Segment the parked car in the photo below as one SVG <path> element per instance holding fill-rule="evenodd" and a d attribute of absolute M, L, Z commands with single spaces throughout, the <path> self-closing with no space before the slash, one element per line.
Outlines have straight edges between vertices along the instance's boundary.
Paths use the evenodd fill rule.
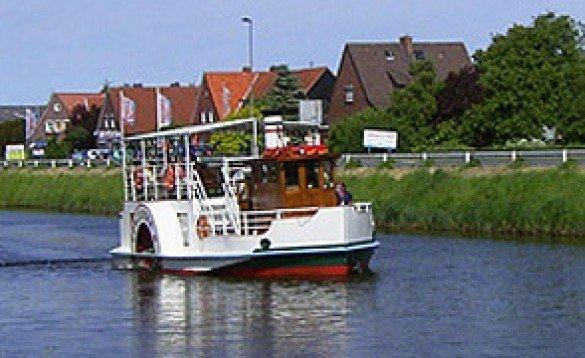
<path fill-rule="evenodd" d="M 86 160 L 87 158 L 87 151 L 83 150 L 76 150 L 70 155 L 70 159 L 74 160 L 76 162 L 82 162 Z"/>

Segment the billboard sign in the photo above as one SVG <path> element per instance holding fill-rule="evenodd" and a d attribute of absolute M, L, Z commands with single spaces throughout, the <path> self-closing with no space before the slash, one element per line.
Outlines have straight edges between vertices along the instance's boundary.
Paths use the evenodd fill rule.
<path fill-rule="evenodd" d="M 26 159 L 25 147 L 22 143 L 18 145 L 6 145 L 5 152 L 5 158 L 8 160 L 22 160 Z"/>
<path fill-rule="evenodd" d="M 366 148 L 397 149 L 397 132 L 393 131 L 376 130 L 368 129 L 364 129 L 364 137 L 363 146 Z"/>

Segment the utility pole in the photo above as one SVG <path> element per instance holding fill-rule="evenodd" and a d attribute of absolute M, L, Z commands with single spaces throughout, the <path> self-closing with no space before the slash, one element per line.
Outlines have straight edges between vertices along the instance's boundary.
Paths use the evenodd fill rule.
<path fill-rule="evenodd" d="M 242 17 L 241 21 L 248 24 L 248 61 L 252 78 L 251 86 L 249 94 L 249 99 L 250 117 L 254 117 L 254 100 L 253 96 L 254 78 L 253 51 L 253 19 L 248 16 L 246 17 Z M 252 156 L 259 156 L 259 151 L 257 138 L 258 136 L 257 132 L 258 130 L 257 120 L 255 117 L 253 123 L 252 148 Z"/>

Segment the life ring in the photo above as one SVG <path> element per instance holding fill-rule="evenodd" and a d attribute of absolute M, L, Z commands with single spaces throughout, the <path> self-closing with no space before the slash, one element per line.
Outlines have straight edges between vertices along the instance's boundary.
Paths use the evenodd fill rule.
<path fill-rule="evenodd" d="M 133 174 L 133 178 L 134 184 L 137 189 L 142 189 L 143 184 L 144 180 L 143 170 L 139 167 L 137 168 L 136 168 Z"/>
<path fill-rule="evenodd" d="M 197 235 L 199 239 L 203 239 L 209 237 L 210 233 L 210 226 L 209 221 L 207 216 L 200 216 L 197 221 Z"/>
<path fill-rule="evenodd" d="M 173 190 L 175 183 L 175 174 L 174 167 L 172 166 L 168 166 L 164 174 L 163 184 L 166 189 L 169 190 Z"/>

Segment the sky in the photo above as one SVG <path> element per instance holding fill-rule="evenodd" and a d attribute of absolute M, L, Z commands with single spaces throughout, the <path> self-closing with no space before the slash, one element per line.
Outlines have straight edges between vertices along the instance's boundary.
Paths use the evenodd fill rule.
<path fill-rule="evenodd" d="M 54 91 L 98 91 L 107 80 L 114 85 L 126 83 L 167 84 L 177 81 L 184 83 L 199 83 L 205 70 L 238 70 L 248 62 L 247 25 L 241 22 L 241 16 L 251 16 L 254 21 L 254 69 L 265 69 L 273 64 L 287 63 L 292 68 L 304 67 L 310 64 L 327 66 L 336 73 L 344 44 L 353 41 L 396 41 L 401 35 L 410 34 L 417 41 L 464 41 L 471 55 L 476 49 L 488 46 L 492 35 L 505 32 L 512 23 L 530 23 L 533 16 L 549 11 L 565 14 L 585 21 L 585 0 L 448 0 L 421 0 L 355 1 L 336 0 L 258 1 L 138 0 L 0 0 L 0 104 L 44 104 Z"/>

